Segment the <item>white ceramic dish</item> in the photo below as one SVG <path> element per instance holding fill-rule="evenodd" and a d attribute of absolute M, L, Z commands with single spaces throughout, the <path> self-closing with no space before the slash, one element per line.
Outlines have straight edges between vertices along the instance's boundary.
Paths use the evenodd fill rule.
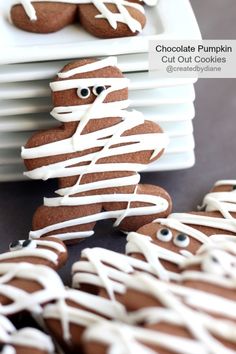
<path fill-rule="evenodd" d="M 130 108 L 145 107 L 155 106 L 164 104 L 165 105 L 188 103 L 194 102 L 195 96 L 195 91 L 193 85 L 182 85 L 184 86 L 171 87 L 159 88 L 155 89 L 139 90 L 134 90 L 129 92 Z M 0 116 L 15 115 L 21 114 L 36 113 L 48 112 L 52 109 L 51 102 L 51 98 L 47 97 L 43 98 L 38 96 L 31 98 L 14 99 L 6 100 L 0 100 Z"/>
<path fill-rule="evenodd" d="M 17 99 L 21 98 L 42 97 L 46 97 L 50 96 L 51 92 L 49 85 L 49 82 L 54 80 L 45 80 L 27 81 L 21 82 L 1 83 L 0 90 L 0 100 L 5 99 Z M 187 85 L 191 84 L 197 80 L 187 78 L 179 80 L 177 79 L 158 79 L 152 76 L 147 72 L 140 72 L 136 73 L 130 73 L 125 75 L 130 81 L 129 87 L 130 91 L 151 89 L 169 87 L 175 87 Z"/>
<path fill-rule="evenodd" d="M 0 42 L 0 49 L 1 53 L 0 60 L 0 64 L 19 63 L 37 61 L 42 61 L 58 59 L 87 57 L 92 56 L 115 55 L 133 53 L 143 53 L 148 51 L 148 40 L 153 39 L 200 39 L 201 37 L 197 23 L 189 1 L 190 0 L 160 0 L 155 8 L 148 8 L 146 5 L 147 24 L 143 32 L 139 36 L 116 39 L 99 40 L 86 32 L 78 25 L 72 25 L 56 33 L 47 35 L 30 33 L 20 30 L 9 23 L 8 19 L 9 9 L 13 0 L 5 0 L 0 2 L 0 12 L 2 15 L 0 18 L 0 31 L 1 35 Z"/>
<path fill-rule="evenodd" d="M 14 132 L 19 132 L 34 131 L 51 128 L 52 127 L 57 127 L 60 123 L 52 118 L 53 117 L 44 116 L 41 114 L 35 114 L 37 115 L 21 116 L 11 116 L 6 119 L 0 119 L 0 132 L 7 132 L 5 133 Z M 171 121 L 159 121 L 157 118 L 156 122 L 160 125 L 163 130 L 169 134 L 169 136 L 179 136 L 191 134 L 193 131 L 193 125 L 191 120 Z M 148 116 L 146 116 L 146 120 L 150 120 Z"/>
<path fill-rule="evenodd" d="M 33 133 L 34 132 L 11 132 L 7 133 L 2 131 L 0 134 L 0 164 L 1 162 L 1 156 L 6 162 L 6 157 L 13 158 L 20 157 L 20 147 L 24 145 Z M 194 149 L 194 141 L 193 134 L 192 133 L 185 135 L 170 135 L 170 142 L 166 150 L 166 153 L 176 153 L 188 151 Z"/>
<path fill-rule="evenodd" d="M 174 127 L 175 132 L 179 131 L 185 131 L 187 124 L 193 119 L 195 114 L 194 107 L 193 103 L 185 103 L 187 104 L 167 105 L 161 105 L 153 107 L 148 107 L 140 109 L 143 113 L 146 120 L 154 121 L 162 125 L 164 129 L 168 124 Z M 44 129 L 51 127 L 57 126 L 58 122 L 49 115 L 49 113 L 35 113 L 23 115 L 4 116 L 0 117 L 0 131 L 10 132 L 11 131 L 29 131 Z M 183 128 L 183 124 L 185 124 L 185 128 Z"/>
<path fill-rule="evenodd" d="M 192 83 L 196 82 L 196 78 L 160 78 L 152 77 L 148 72 L 148 54 L 146 53 L 139 54 L 123 55 L 117 56 L 118 62 L 118 66 L 120 69 L 131 81 L 132 86 L 139 88 L 144 88 L 143 84 L 148 88 L 155 87 L 159 87 L 183 85 L 188 83 Z M 19 82 L 22 86 L 27 81 L 47 80 L 47 83 L 55 77 L 56 75 L 70 60 L 69 59 L 65 61 L 39 62 L 22 64 L 2 65 L 0 67 L 0 83 L 5 84 Z M 2 90 L 3 92 L 3 87 L 8 89 L 8 86 L 1 85 Z M 137 84 L 141 81 L 142 79 L 142 84 Z"/>
<path fill-rule="evenodd" d="M 167 154 L 160 158 L 157 162 L 152 164 L 145 172 L 150 172 L 174 170 L 184 169 L 192 167 L 195 163 L 195 159 L 194 150 L 182 153 L 171 154 Z M 22 161 L 18 163 L 8 164 L 0 164 L 0 182 L 4 182 L 24 180 L 28 179 L 23 175 L 24 167 Z"/>

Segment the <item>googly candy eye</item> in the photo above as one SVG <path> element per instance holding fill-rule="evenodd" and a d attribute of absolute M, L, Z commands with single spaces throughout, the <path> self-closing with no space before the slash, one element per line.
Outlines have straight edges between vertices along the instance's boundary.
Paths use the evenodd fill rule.
<path fill-rule="evenodd" d="M 83 98 L 81 99 L 85 99 L 89 97 L 91 93 L 90 89 L 86 87 L 82 87 L 84 88 L 78 88 L 77 93 L 78 97 Z"/>
<path fill-rule="evenodd" d="M 172 234 L 171 230 L 170 230 L 167 228 L 164 228 L 160 229 L 157 233 L 157 238 L 161 241 L 165 242 L 169 242 L 172 238 L 173 235 Z"/>
<path fill-rule="evenodd" d="M 173 241 L 176 246 L 181 248 L 185 248 L 188 247 L 188 246 L 190 242 L 189 236 L 187 236 L 187 235 L 183 233 L 176 235 Z"/>
<path fill-rule="evenodd" d="M 10 251 L 16 251 L 21 249 L 22 247 L 22 245 L 20 241 L 18 240 L 19 241 L 14 241 L 10 243 L 9 248 Z"/>
<path fill-rule="evenodd" d="M 94 95 L 98 96 L 99 95 L 105 90 L 106 90 L 106 87 L 101 85 L 98 85 L 93 87 L 93 91 Z"/>
<path fill-rule="evenodd" d="M 24 240 L 22 244 L 22 247 L 25 248 L 36 248 L 37 246 L 36 242 L 34 241 L 36 240 Z"/>

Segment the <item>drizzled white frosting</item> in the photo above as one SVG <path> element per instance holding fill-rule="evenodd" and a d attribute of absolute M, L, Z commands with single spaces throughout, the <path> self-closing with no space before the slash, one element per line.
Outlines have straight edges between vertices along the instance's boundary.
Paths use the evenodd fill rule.
<path fill-rule="evenodd" d="M 88 294 L 84 292 L 78 290 L 68 289 L 64 294 L 64 298 L 52 304 L 46 305 L 43 312 L 43 318 L 47 320 L 54 319 L 60 321 L 63 329 L 63 339 L 69 342 L 71 338 L 70 327 L 70 323 L 77 324 L 78 326 L 87 327 L 98 322 L 100 323 L 109 319 L 115 319 L 125 321 L 127 314 L 125 309 L 123 305 L 95 295 Z M 70 306 L 66 301 L 71 301 L 79 306 L 78 307 Z"/>
<path fill-rule="evenodd" d="M 26 347 L 30 348 L 45 351 L 48 353 L 54 353 L 54 346 L 52 341 L 50 337 L 38 330 L 34 328 L 27 328 L 27 327 L 17 331 L 16 331 L 9 336 L 7 343 L 1 352 L 1 354 L 11 354 L 16 353 L 16 349 L 13 347 L 16 346 Z"/>
<path fill-rule="evenodd" d="M 49 241 L 45 240 L 36 240 L 36 246 L 35 248 L 29 247 L 22 248 L 18 250 L 7 252 L 0 254 L 0 262 L 2 261 L 9 260 L 9 262 L 14 261 L 14 258 L 29 257 L 35 257 L 44 259 L 49 261 L 55 264 L 58 264 L 58 258 L 59 254 L 63 253 L 67 252 L 66 251 L 65 247 L 61 244 L 52 240 Z M 22 243 L 23 243 L 23 240 L 18 241 Z M 41 248 L 46 247 L 50 249 Z"/>
<path fill-rule="evenodd" d="M 73 69 L 68 72 L 58 74 L 68 80 L 52 82 L 51 87 L 53 91 L 61 91 L 73 88 L 80 88 L 100 85 L 107 86 L 106 90 L 102 91 L 91 105 L 66 107 L 57 107 L 53 109 L 52 114 L 55 118 L 64 122 L 78 121 L 79 123 L 74 135 L 69 138 L 32 148 L 22 148 L 22 159 L 30 159 L 54 156 L 62 154 L 79 152 L 96 147 L 101 150 L 80 157 L 76 157 L 37 168 L 25 173 L 29 177 L 35 179 L 63 178 L 73 176 L 79 176 L 75 185 L 57 190 L 58 197 L 44 199 L 44 205 L 52 207 L 61 206 L 82 206 L 96 203 L 119 202 L 127 202 L 127 208 L 114 211 L 106 211 L 55 224 L 30 233 L 31 238 L 39 238 L 50 232 L 54 232 L 54 236 L 64 240 L 91 236 L 94 231 L 66 233 L 60 233 L 60 229 L 112 218 L 116 219 L 115 226 L 118 226 L 125 217 L 130 216 L 149 215 L 163 212 L 168 209 L 168 201 L 162 197 L 143 194 L 137 194 L 137 186 L 141 177 L 136 173 L 143 169 L 146 165 L 135 163 L 98 163 L 102 159 L 142 151 L 153 151 L 151 159 L 158 155 L 168 144 L 167 135 L 162 133 L 154 133 L 123 136 L 126 131 L 144 123 L 144 118 L 140 112 L 124 110 L 128 105 L 128 101 L 119 101 L 108 103 L 104 103 L 107 96 L 111 93 L 127 87 L 127 78 L 101 78 L 79 79 L 68 79 L 73 75 L 80 73 L 84 73 L 114 65 L 115 58 L 108 58 L 103 60 Z M 81 134 L 91 119 L 102 119 L 106 117 L 120 117 L 122 121 L 112 126 L 86 134 Z M 111 172 L 125 171 L 130 172 L 129 176 L 114 178 L 84 184 L 80 184 L 84 175 L 100 172 Z M 112 187 L 134 186 L 134 192 L 129 194 L 101 194 L 73 197 L 74 194 Z M 130 207 L 132 202 L 138 202 L 149 203 L 145 206 L 134 208 Z M 90 164 L 77 166 L 85 162 Z"/>
<path fill-rule="evenodd" d="M 125 289 L 124 284 L 134 272 L 138 271 L 151 273 L 152 274 L 163 280 L 179 280 L 179 275 L 173 272 L 166 270 L 160 261 L 164 259 L 174 263 L 179 264 L 184 260 L 184 257 L 178 254 L 158 246 L 153 243 L 151 238 L 133 232 L 128 234 L 127 241 L 128 241 L 126 249 L 128 253 L 139 252 L 147 259 L 144 261 L 108 250 L 101 248 L 84 249 L 81 254 L 81 260 L 75 263 L 72 268 L 73 280 L 73 288 L 79 288 L 83 284 L 88 284 L 104 288 L 106 289 L 107 293 L 112 300 L 115 300 L 115 293 L 124 293 Z"/>
<path fill-rule="evenodd" d="M 20 311 L 28 310 L 30 312 L 41 313 L 43 304 L 50 301 L 60 298 L 64 293 L 64 286 L 60 278 L 57 273 L 48 267 L 41 265 L 34 265 L 29 263 L 25 263 L 0 263 L 0 294 L 10 299 L 12 303 L 8 304 L 2 304 L 0 307 L 0 313 L 4 315 L 9 315 L 14 314 Z M 36 282 L 43 288 L 30 294 L 24 290 L 8 284 L 11 280 L 16 278 Z"/>
<path fill-rule="evenodd" d="M 91 4 L 95 6 L 99 13 L 95 18 L 100 19 L 106 19 L 112 28 L 116 30 L 119 23 L 123 23 L 127 25 L 129 29 L 133 32 L 142 32 L 142 27 L 139 21 L 132 17 L 129 11 L 129 7 L 139 11 L 140 13 L 144 14 L 144 9 L 142 5 L 124 0 L 40 0 L 40 3 L 45 2 L 53 3 L 54 2 L 82 5 L 85 4 Z M 22 4 L 27 15 L 31 21 L 37 21 L 37 14 L 35 9 L 33 5 L 34 2 L 38 2 L 38 0 L 18 0 L 14 3 L 18 4 Z M 113 4 L 117 6 L 117 10 L 116 14 L 108 9 L 107 4 Z M 147 0 L 146 3 L 150 6 L 154 6 L 157 0 Z"/>
<path fill-rule="evenodd" d="M 236 343 L 235 339 L 236 327 L 235 305 L 234 301 L 225 298 L 201 291 L 171 283 L 163 282 L 146 274 L 139 274 L 133 277 L 126 283 L 127 287 L 149 295 L 156 299 L 161 304 L 161 308 L 143 308 L 135 313 L 131 314 L 132 321 L 145 321 L 153 324 L 163 321 L 173 325 L 181 325 L 188 329 L 198 343 L 202 345 L 206 353 L 232 353 L 235 352 L 225 347 L 211 335 L 213 334 L 220 338 L 229 340 Z M 213 316 L 222 316 L 224 319 L 217 319 Z M 178 352 L 177 345 L 174 352 Z M 170 341 L 174 343 L 174 339 Z"/>

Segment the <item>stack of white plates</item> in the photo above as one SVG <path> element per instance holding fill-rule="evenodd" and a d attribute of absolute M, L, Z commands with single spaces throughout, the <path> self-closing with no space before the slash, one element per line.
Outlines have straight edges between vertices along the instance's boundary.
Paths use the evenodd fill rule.
<path fill-rule="evenodd" d="M 87 33 L 79 26 L 73 25 L 66 28 L 57 33 L 46 35 L 28 33 L 15 28 L 8 22 L 7 17 L 12 0 L 0 4 L 0 34 L 0 127 L 0 181 L 24 179 L 22 172 L 24 168 L 20 158 L 20 148 L 35 131 L 54 126 L 58 123 L 50 116 L 51 104 L 49 82 L 64 65 L 75 58 L 102 57 L 116 55 L 118 59 L 118 66 L 130 80 L 129 95 L 132 107 L 143 112 L 146 119 L 157 122 L 170 137 L 170 143 L 163 157 L 149 167 L 147 171 L 158 171 L 179 169 L 191 167 L 194 163 L 194 141 L 192 120 L 195 114 L 194 105 L 195 93 L 193 85 L 196 79 L 158 79 L 148 74 L 148 40 L 153 39 L 200 39 L 201 37 L 197 23 L 188 0 L 159 0 L 155 8 L 146 8 L 147 18 L 147 25 L 143 33 L 135 37 L 116 39 L 96 39 Z"/>

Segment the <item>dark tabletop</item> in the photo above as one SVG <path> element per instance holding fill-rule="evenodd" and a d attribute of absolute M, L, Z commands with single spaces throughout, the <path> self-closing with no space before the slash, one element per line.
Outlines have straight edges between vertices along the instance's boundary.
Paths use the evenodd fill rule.
<path fill-rule="evenodd" d="M 172 195 L 175 211 L 181 212 L 195 209 L 215 181 L 219 179 L 236 178 L 236 79 L 200 79 L 196 85 L 196 116 L 194 120 L 196 147 L 196 163 L 194 167 L 188 170 L 157 173 L 147 173 L 142 175 L 142 182 L 156 184 L 165 188 Z M 1 236 L 0 251 L 6 250 L 10 241 L 17 239 L 23 239 L 27 238 L 31 223 L 31 219 L 34 211 L 42 202 L 42 198 L 55 188 L 55 182 L 36 182 L 29 181 L 14 183 L 0 183 L 0 218 Z M 198 20 L 204 39 L 234 39 L 236 35 L 236 0 L 191 0 L 192 4 Z M 105 221 L 96 226 L 95 235 L 82 243 L 69 247 L 70 260 L 61 272 L 66 283 L 70 284 L 70 265 L 79 258 L 80 250 L 86 247 L 101 246 L 123 252 L 126 238 L 118 232 L 111 232 L 112 223 Z"/>

